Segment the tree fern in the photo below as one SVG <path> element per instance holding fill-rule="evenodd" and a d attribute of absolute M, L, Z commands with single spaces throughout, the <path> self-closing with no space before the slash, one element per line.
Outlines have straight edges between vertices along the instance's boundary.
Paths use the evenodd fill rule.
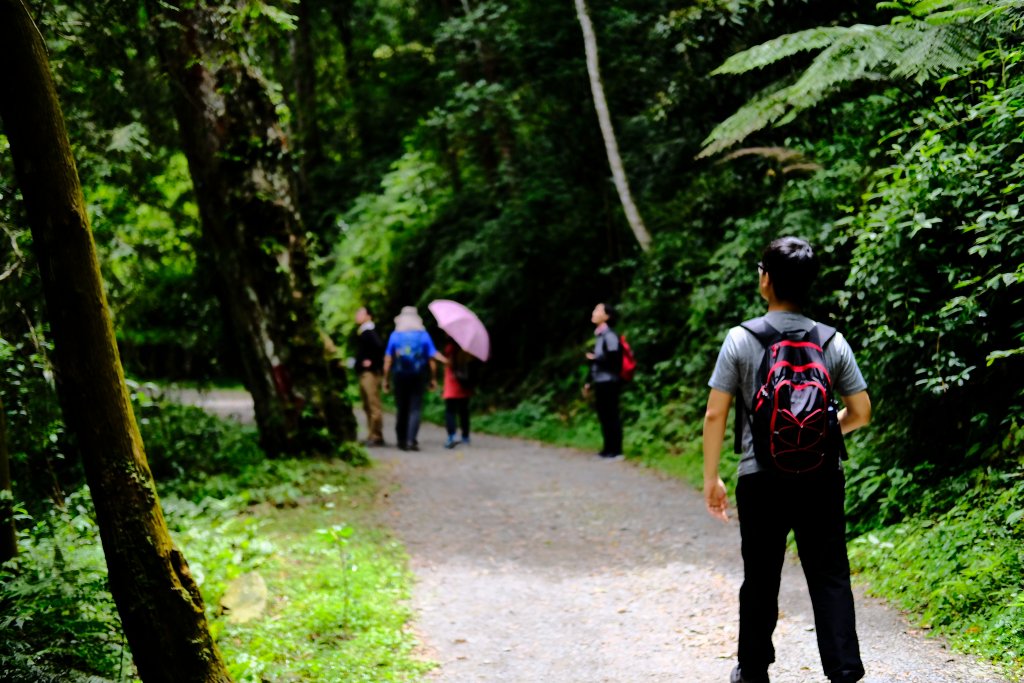
<path fill-rule="evenodd" d="M 786 124 L 803 111 L 815 106 L 846 84 L 862 79 L 913 80 L 920 83 L 947 74 L 958 73 L 975 66 L 986 39 L 999 34 L 1007 34 L 1018 28 L 1024 0 L 907 0 L 903 2 L 880 3 L 882 7 L 897 9 L 904 13 L 889 24 L 877 26 L 821 27 L 782 36 L 729 57 L 713 74 L 741 74 L 765 67 L 805 51 L 820 51 L 806 70 L 792 84 L 778 83 L 766 94 L 756 97 L 715 128 L 705 141 L 700 157 L 712 156 L 767 126 Z"/>

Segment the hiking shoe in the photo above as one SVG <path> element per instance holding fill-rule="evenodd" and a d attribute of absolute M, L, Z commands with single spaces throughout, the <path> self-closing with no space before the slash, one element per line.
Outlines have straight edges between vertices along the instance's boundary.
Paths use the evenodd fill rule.
<path fill-rule="evenodd" d="M 729 682 L 732 683 L 770 683 L 767 673 L 757 677 L 748 677 L 743 674 L 740 667 L 738 665 L 731 671 Z"/>
<path fill-rule="evenodd" d="M 606 460 L 620 460 L 624 459 L 624 455 L 620 453 L 619 454 L 609 453 L 600 453 L 600 457 Z"/>
<path fill-rule="evenodd" d="M 449 449 L 453 449 L 459 442 L 454 435 L 449 435 L 444 445 L 444 448 Z"/>
<path fill-rule="evenodd" d="M 470 445 L 471 443 L 470 437 L 468 435 L 462 437 L 461 442 L 464 445 Z"/>
<path fill-rule="evenodd" d="M 409 445 L 408 450 L 411 451 L 416 452 L 420 451 L 420 448 L 417 442 L 413 442 L 413 443 Z"/>
<path fill-rule="evenodd" d="M 857 672 L 850 672 L 844 671 L 839 674 L 830 677 L 830 683 L 855 683 L 863 678 L 863 671 Z"/>
<path fill-rule="evenodd" d="M 398 442 L 397 446 L 399 450 L 404 451 L 410 450 L 409 449 L 408 445 L 404 442 Z"/>

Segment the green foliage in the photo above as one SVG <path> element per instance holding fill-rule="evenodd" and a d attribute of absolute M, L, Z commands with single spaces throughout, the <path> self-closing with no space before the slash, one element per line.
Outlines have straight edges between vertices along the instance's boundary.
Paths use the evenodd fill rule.
<path fill-rule="evenodd" d="M 340 240 L 334 250 L 327 273 L 319 283 L 320 291 L 319 299 L 323 326 L 335 335 L 347 329 L 356 310 L 366 303 L 373 305 L 384 300 L 389 282 L 402 272 L 402 263 L 395 263 L 395 245 L 411 234 L 415 235 L 430 226 L 449 201 L 451 190 L 444 185 L 443 171 L 423 154 L 413 151 L 404 155 L 382 179 L 379 193 L 362 195 L 356 199 L 347 215 L 340 222 Z"/>
<path fill-rule="evenodd" d="M 34 523 L 19 535 L 19 555 L 0 569 L 0 672 L 16 680 L 33 672 L 69 676 L 75 671 L 112 677 L 131 660 L 122 636 L 120 620 L 107 586 L 106 569 L 91 501 L 87 489 L 69 495 L 63 508 L 55 507 L 33 520 L 22 517 L 18 524 L 24 528 L 29 520 Z"/>
<path fill-rule="evenodd" d="M 1020 7 L 1020 2 L 934 2 L 930 0 L 919 0 L 915 2 L 886 3 L 882 5 L 907 12 L 885 25 L 856 25 L 848 27 L 820 27 L 782 36 L 732 56 L 713 73 L 718 74 L 740 74 L 771 65 L 809 50 L 821 51 L 793 83 L 775 85 L 765 94 L 751 100 L 713 130 L 705 141 L 701 156 L 711 156 L 770 125 L 782 126 L 792 121 L 802 112 L 816 106 L 837 89 L 863 79 L 912 80 L 919 84 L 978 68 L 977 58 L 982 46 L 995 37 L 1013 32 L 1006 12 L 992 11 L 995 5 Z"/>
<path fill-rule="evenodd" d="M 409 580 L 401 547 L 376 527 L 370 507 L 376 495 L 371 479 L 338 460 L 266 460 L 259 456 L 253 429 L 218 420 L 193 409 L 145 399 L 138 408 L 151 450 L 164 463 L 154 468 L 168 477 L 160 481 L 161 504 L 172 536 L 187 558 L 207 605 L 211 627 L 236 681 L 301 680 L 408 681 L 430 666 L 412 658 L 412 636 L 403 630 L 410 615 L 407 603 Z M 119 681 L 135 679 L 115 608 L 107 587 L 106 570 L 87 488 L 69 495 L 64 508 L 53 507 L 35 518 L 19 518 L 21 554 L 0 570 L 0 672 L 17 680 L 73 680 L 88 673 Z M 228 624 L 217 606 L 232 580 L 255 570 L 266 576 L 272 596 L 266 617 L 243 625 Z M 339 526 L 335 518 L 343 510 L 350 522 Z M 339 545 L 345 553 L 339 566 Z"/>
<path fill-rule="evenodd" d="M 998 68 L 1012 78 L 1008 83 L 985 79 L 973 85 L 974 100 L 939 97 L 935 107 L 919 113 L 914 124 L 889 136 L 892 165 L 880 170 L 866 193 L 860 210 L 842 223 L 852 253 L 849 277 L 840 299 L 864 347 L 864 360 L 880 399 L 878 415 L 895 409 L 902 419 L 887 430 L 888 444 L 878 446 L 880 472 L 897 465 L 908 471 L 923 463 L 936 464 L 938 477 L 944 468 L 958 472 L 983 464 L 996 454 L 985 444 L 998 443 L 1008 432 L 1007 420 L 1018 414 L 1022 405 L 1020 349 L 1024 339 L 1020 313 L 1024 300 L 1024 243 L 1016 227 L 1024 168 L 1021 126 L 1015 115 L 1024 92 L 1019 73 L 1020 53 L 1005 54 Z"/>
<path fill-rule="evenodd" d="M 1024 526 L 1020 525 L 1024 508 L 1024 469 L 1006 474 L 987 472 L 974 481 L 953 483 L 950 488 L 961 489 L 953 506 L 858 537 L 850 548 L 853 567 L 867 577 L 875 591 L 909 612 L 915 622 L 948 637 L 955 646 L 979 653 L 1006 666 L 1011 675 L 1024 672 L 1024 652 L 1020 635 L 1024 630 L 1024 604 L 1020 590 L 1020 577 L 1024 571 Z"/>

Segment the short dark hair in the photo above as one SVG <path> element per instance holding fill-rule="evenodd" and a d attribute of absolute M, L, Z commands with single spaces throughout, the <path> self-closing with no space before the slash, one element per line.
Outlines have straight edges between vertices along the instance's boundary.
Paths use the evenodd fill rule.
<path fill-rule="evenodd" d="M 777 239 L 770 243 L 763 253 L 761 264 L 763 268 L 769 275 L 777 299 L 803 307 L 808 303 L 813 283 L 819 271 L 820 264 L 812 247 L 807 241 L 794 237 L 788 236 Z"/>
<path fill-rule="evenodd" d="M 614 326 L 618 319 L 618 313 L 617 308 L 613 305 L 606 302 L 602 302 L 605 312 L 608 317 L 608 322 L 609 326 Z"/>
<path fill-rule="evenodd" d="M 373 318 L 374 318 L 373 312 L 370 306 L 365 304 L 361 306 L 360 306 L 366 313 L 368 317 Z"/>

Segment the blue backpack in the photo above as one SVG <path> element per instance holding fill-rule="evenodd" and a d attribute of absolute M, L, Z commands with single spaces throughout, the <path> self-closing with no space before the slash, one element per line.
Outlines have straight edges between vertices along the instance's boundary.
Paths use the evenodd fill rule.
<path fill-rule="evenodd" d="M 417 377 L 422 374 L 427 364 L 427 359 L 422 341 L 416 338 L 402 339 L 395 347 L 395 360 L 394 371 L 397 376 L 408 378 Z"/>

